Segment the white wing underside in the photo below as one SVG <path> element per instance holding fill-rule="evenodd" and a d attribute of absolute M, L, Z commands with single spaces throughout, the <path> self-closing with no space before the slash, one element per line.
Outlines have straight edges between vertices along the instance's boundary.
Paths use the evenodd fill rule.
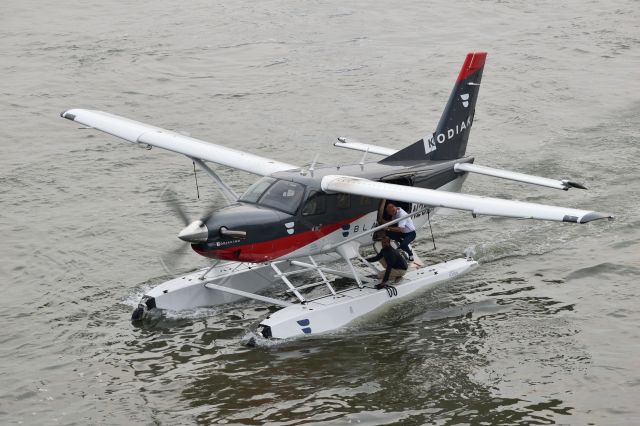
<path fill-rule="evenodd" d="M 377 182 L 365 179 L 347 176 L 335 175 L 329 175 L 322 178 L 321 186 L 324 191 L 335 192 L 378 198 L 383 198 L 412 203 L 421 203 L 429 206 L 471 211 L 474 214 L 518 218 L 523 218 L 582 223 L 604 218 L 613 219 L 612 215 L 590 211 L 494 198 L 471 195 Z"/>
<path fill-rule="evenodd" d="M 276 172 L 295 169 L 299 168 L 293 165 L 203 141 L 160 128 L 101 111 L 80 109 L 72 109 L 62 113 L 60 116 L 107 133 L 134 143 L 145 144 L 182 154 L 192 158 L 204 160 L 256 174 L 266 176 Z"/>

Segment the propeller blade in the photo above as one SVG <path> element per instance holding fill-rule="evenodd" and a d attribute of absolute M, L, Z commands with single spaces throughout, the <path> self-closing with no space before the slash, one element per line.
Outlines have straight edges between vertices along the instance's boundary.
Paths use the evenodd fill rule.
<path fill-rule="evenodd" d="M 178 202 L 178 198 L 176 193 L 169 189 L 166 189 L 163 193 L 161 197 L 165 202 L 171 209 L 176 216 L 181 219 L 185 226 L 190 225 L 191 221 L 185 211 L 181 204 Z"/>
<path fill-rule="evenodd" d="M 184 257 L 191 252 L 189 244 L 180 243 L 174 248 L 170 250 L 160 257 L 160 261 L 164 269 L 167 274 L 171 274 L 175 273 L 179 265 Z"/>
<path fill-rule="evenodd" d="M 209 219 L 214 213 L 219 205 L 219 203 L 210 203 L 205 210 L 205 215 L 201 217 L 201 221 L 206 224 Z"/>

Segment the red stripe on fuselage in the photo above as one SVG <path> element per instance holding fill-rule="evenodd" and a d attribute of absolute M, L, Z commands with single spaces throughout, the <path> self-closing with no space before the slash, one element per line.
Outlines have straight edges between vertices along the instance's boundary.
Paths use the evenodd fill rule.
<path fill-rule="evenodd" d="M 458 82 L 464 80 L 476 72 L 484 66 L 487 54 L 486 52 L 477 52 L 473 53 L 468 53 L 459 75 L 457 79 Z"/>
<path fill-rule="evenodd" d="M 259 263 L 276 259 L 286 255 L 307 245 L 339 229 L 344 225 L 355 221 L 364 216 L 365 214 L 349 219 L 335 223 L 321 226 L 318 230 L 305 231 L 280 238 L 261 242 L 222 248 L 217 248 L 209 250 L 201 250 L 196 246 L 192 246 L 194 250 L 199 254 L 206 257 L 233 261 Z"/>

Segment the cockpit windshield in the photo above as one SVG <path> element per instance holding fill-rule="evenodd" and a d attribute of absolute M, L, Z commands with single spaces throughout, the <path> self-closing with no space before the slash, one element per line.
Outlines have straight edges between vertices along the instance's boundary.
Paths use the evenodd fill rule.
<path fill-rule="evenodd" d="M 247 190 L 238 200 L 252 203 L 257 203 L 260 197 L 271 184 L 277 180 L 270 177 L 264 177 L 251 185 Z"/>
<path fill-rule="evenodd" d="M 263 206 L 280 210 L 293 215 L 297 210 L 303 198 L 305 189 L 303 185 L 293 182 L 283 180 L 279 180 L 269 177 L 265 177 L 255 183 L 240 197 L 239 201 L 254 203 Z"/>

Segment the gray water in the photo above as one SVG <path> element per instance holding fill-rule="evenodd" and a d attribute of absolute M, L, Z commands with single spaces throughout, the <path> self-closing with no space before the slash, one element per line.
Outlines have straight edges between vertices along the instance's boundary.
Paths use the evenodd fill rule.
<path fill-rule="evenodd" d="M 501 1 L 309 2 L 121 1 L 41 2 L 30 0 L 0 4 L 0 143 L 1 317 L 0 348 L 0 424 L 8 424 L 394 424 L 521 424 L 640 425 L 640 341 L 637 278 L 640 271 L 640 171 L 640 6 L 637 1 Z M 361 155 L 331 147 L 337 135 L 400 149 L 434 129 L 466 51 L 487 50 L 489 54 L 468 151 L 480 164 L 584 182 L 590 190 L 557 191 L 474 176 L 467 181 L 466 192 L 613 212 L 618 220 L 579 225 L 470 217 L 465 214 L 437 217 L 433 224 L 438 249 L 434 252 L 426 231 L 416 245 L 421 257 L 434 262 L 472 250 L 482 266 L 469 275 L 334 334 L 248 349 L 242 342 L 266 311 L 257 303 L 163 315 L 136 327 L 129 322 L 130 312 L 143 292 L 163 280 L 207 263 L 193 253 L 171 263 L 180 224 L 160 198 L 164 189 L 174 188 L 194 216 L 223 200 L 203 175 L 198 201 L 189 160 L 157 149 L 146 151 L 59 118 L 59 111 L 74 107 L 101 109 L 297 165 L 308 165 L 317 153 L 325 164 L 359 162 Z M 253 176 L 221 167 L 217 171 L 239 192 L 252 182 Z"/>

